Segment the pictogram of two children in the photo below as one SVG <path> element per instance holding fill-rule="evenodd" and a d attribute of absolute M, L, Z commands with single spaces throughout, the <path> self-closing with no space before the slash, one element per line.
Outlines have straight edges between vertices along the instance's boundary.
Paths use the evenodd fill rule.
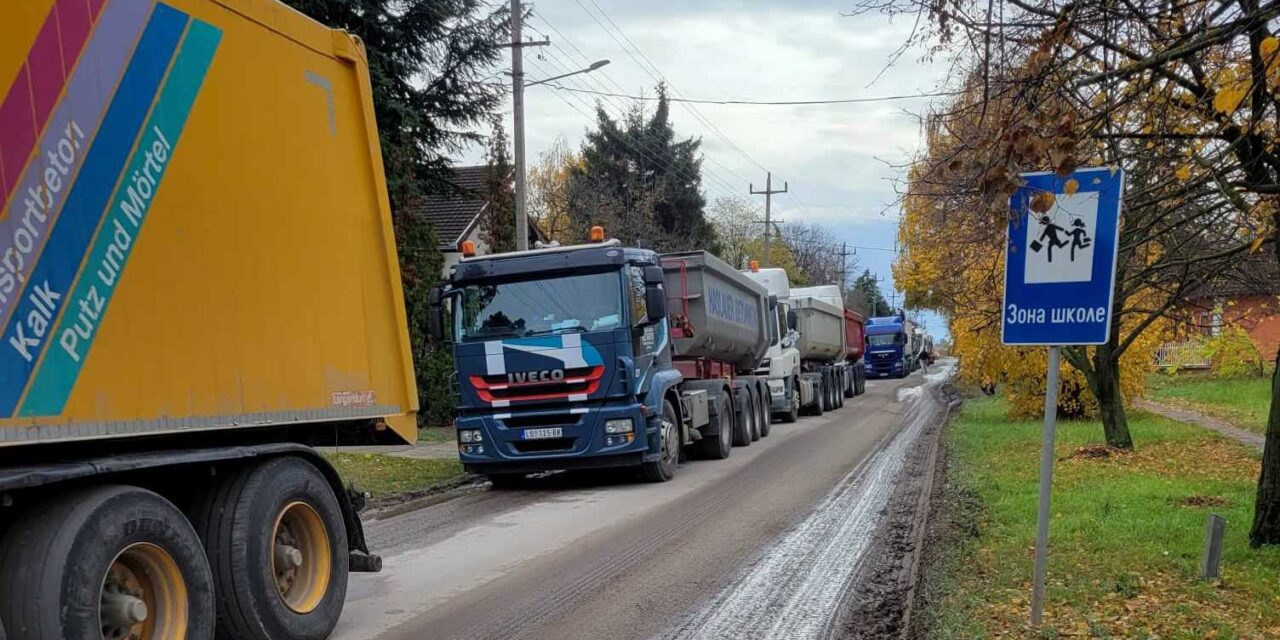
<path fill-rule="evenodd" d="M 1076 249 L 1082 249 L 1090 246 L 1091 240 L 1088 236 L 1085 223 L 1080 219 L 1073 220 L 1070 231 L 1063 227 L 1055 224 L 1049 216 L 1045 215 L 1041 217 L 1039 221 L 1045 228 L 1037 240 L 1047 242 L 1047 261 L 1052 263 L 1054 247 L 1060 248 L 1070 246 L 1070 259 L 1074 262 Z M 1037 252 L 1044 245 L 1036 241 L 1031 247 Z"/>

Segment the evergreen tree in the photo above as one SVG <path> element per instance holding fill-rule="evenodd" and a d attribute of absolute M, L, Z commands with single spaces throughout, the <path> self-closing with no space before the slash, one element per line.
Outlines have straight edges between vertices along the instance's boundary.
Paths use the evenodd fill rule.
<path fill-rule="evenodd" d="M 322 24 L 348 31 L 361 38 L 366 48 L 374 107 L 391 204 L 420 403 L 420 422 L 441 425 L 451 417 L 453 399 L 450 390 L 451 365 L 448 350 L 430 343 L 427 328 L 429 290 L 440 278 L 443 265 L 436 232 L 416 208 L 424 194 L 449 188 L 447 155 L 480 138 L 474 130 L 502 105 L 503 85 L 486 81 L 490 68 L 501 60 L 503 43 L 511 38 L 506 8 L 491 9 L 483 0 L 282 0 Z"/>
<path fill-rule="evenodd" d="M 705 216 L 706 201 L 701 192 L 701 172 L 700 140 L 693 138 L 678 140 L 672 124 L 665 86 L 658 85 L 658 105 L 650 117 L 637 105 L 619 121 L 613 120 L 601 106 L 597 108 L 597 130 L 588 133 L 583 148 L 583 163 L 570 174 L 570 214 L 578 228 L 584 229 L 594 223 L 605 223 L 612 234 L 626 243 L 661 250 L 718 249 L 715 231 Z"/>
<path fill-rule="evenodd" d="M 487 246 L 489 253 L 502 253 L 516 250 L 515 207 L 515 199 L 512 181 L 514 167 L 507 152 L 507 139 L 500 117 L 494 117 L 493 122 L 493 133 L 490 137 L 487 155 L 486 176 L 486 188 L 488 195 L 488 200 L 480 226 L 481 238 Z"/>
<path fill-rule="evenodd" d="M 881 293 L 875 276 L 867 269 L 855 280 L 853 288 L 861 293 L 866 302 L 865 315 L 876 317 L 893 315 L 894 311 Z"/>

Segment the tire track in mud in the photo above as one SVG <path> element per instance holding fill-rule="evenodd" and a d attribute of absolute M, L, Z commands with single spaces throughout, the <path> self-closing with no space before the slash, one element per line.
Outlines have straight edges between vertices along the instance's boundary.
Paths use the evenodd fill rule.
<path fill-rule="evenodd" d="M 899 474 L 903 471 L 909 453 L 931 421 L 938 419 L 946 405 L 932 392 L 952 374 L 950 366 L 926 376 L 923 392 L 901 394 L 909 406 L 904 413 L 904 427 L 889 443 L 845 476 L 804 521 L 777 539 L 751 567 L 682 624 L 659 637 L 668 639 L 685 638 L 709 639 L 820 638 L 831 636 L 833 623 L 859 569 L 863 566 Z"/>

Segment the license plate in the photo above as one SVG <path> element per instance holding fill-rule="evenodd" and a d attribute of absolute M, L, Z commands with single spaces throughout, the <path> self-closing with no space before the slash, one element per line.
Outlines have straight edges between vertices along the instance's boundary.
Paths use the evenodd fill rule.
<path fill-rule="evenodd" d="M 547 428 L 527 429 L 522 432 L 522 440 L 528 440 L 556 438 L 562 437 L 562 428 L 556 427 L 554 428 Z"/>

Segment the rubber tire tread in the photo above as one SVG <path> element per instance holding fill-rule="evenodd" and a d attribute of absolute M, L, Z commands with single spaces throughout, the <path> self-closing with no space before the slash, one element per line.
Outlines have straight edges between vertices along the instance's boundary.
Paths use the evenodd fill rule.
<path fill-rule="evenodd" d="M 800 405 L 800 391 L 798 382 L 793 382 L 790 386 L 791 391 L 794 395 L 794 403 L 789 410 L 781 414 L 781 419 L 783 423 L 796 423 L 802 412 L 802 408 Z"/>
<path fill-rule="evenodd" d="M 735 418 L 735 423 L 733 433 L 733 446 L 740 447 L 749 447 L 752 441 L 751 434 L 751 423 L 749 391 L 745 386 L 740 388 L 732 396 L 733 407 Z"/>
<path fill-rule="evenodd" d="M 99 594 L 100 582 L 117 554 L 130 544 L 148 541 L 164 548 L 183 571 L 188 593 L 188 639 L 205 640 L 214 636 L 213 585 L 204 551 L 186 516 L 166 499 L 146 489 L 123 485 L 103 485 L 67 491 L 25 513 L 9 528 L 0 544 L 0 613 L 15 638 L 26 640 L 100 640 L 102 636 L 96 601 L 85 605 L 84 629 L 66 628 L 68 603 L 63 601 L 64 590 Z M 172 545 L 145 526 L 145 522 L 158 522 L 170 525 L 162 533 L 177 537 L 176 542 L 188 545 L 187 549 Z M 104 540 L 104 535 L 124 530 L 129 533 Z M 85 584 L 69 583 L 77 577 Z M 143 526 L 129 526 L 144 520 Z"/>
<path fill-rule="evenodd" d="M 745 393 L 747 394 L 748 410 L 753 416 L 751 423 L 751 432 L 750 434 L 752 442 L 757 441 L 761 438 L 760 430 L 761 426 L 761 415 L 758 392 L 754 385 L 747 385 Z"/>
<path fill-rule="evenodd" d="M 675 477 L 679 464 L 679 448 L 677 448 L 676 460 L 671 463 L 669 473 L 663 467 L 661 460 L 642 463 L 640 470 L 641 478 L 647 482 L 660 483 L 669 481 Z M 680 421 L 674 407 L 669 400 L 663 400 L 663 418 L 679 425 Z M 662 434 L 663 429 L 659 428 L 658 434 Z M 677 428 L 677 434 L 681 430 Z"/>
<path fill-rule="evenodd" d="M 310 462 L 295 456 L 282 456 L 253 464 L 237 471 L 219 483 L 198 502 L 193 520 L 207 551 L 217 587 L 217 639 L 225 640 L 322 640 L 328 637 L 337 623 L 345 600 L 349 567 L 347 539 L 342 512 L 328 482 Z M 329 504 L 323 499 L 308 501 L 325 522 L 330 536 L 332 567 L 329 591 L 313 612 L 301 615 L 290 612 L 274 591 L 263 594 L 268 608 L 274 602 L 290 616 L 298 618 L 323 613 L 331 615 L 331 621 L 320 618 L 306 630 L 290 624 L 289 617 L 266 620 L 253 609 L 251 571 L 253 564 L 248 557 L 247 548 L 251 531 L 268 531 L 274 523 L 264 523 L 251 517 L 252 501 L 259 491 L 272 491 L 282 483 L 292 466 L 326 490 Z M 270 572 L 269 558 L 261 568 Z M 264 579 L 273 586 L 272 576 L 268 574 Z M 281 501 L 286 503 L 297 497 L 291 496 Z"/>
<path fill-rule="evenodd" d="M 698 443 L 700 453 L 710 459 L 726 459 L 731 455 L 732 443 L 733 417 L 726 394 L 721 392 L 715 394 L 717 407 L 717 415 L 716 420 L 723 421 L 727 419 L 729 423 L 727 433 L 725 424 L 719 424 L 718 436 L 704 436 Z M 725 446 L 726 441 L 730 446 Z"/>
<path fill-rule="evenodd" d="M 761 438 L 765 438 L 770 435 L 772 422 L 772 414 L 770 405 L 771 401 L 767 386 L 764 386 L 762 392 L 758 394 L 759 398 L 760 434 Z"/>

